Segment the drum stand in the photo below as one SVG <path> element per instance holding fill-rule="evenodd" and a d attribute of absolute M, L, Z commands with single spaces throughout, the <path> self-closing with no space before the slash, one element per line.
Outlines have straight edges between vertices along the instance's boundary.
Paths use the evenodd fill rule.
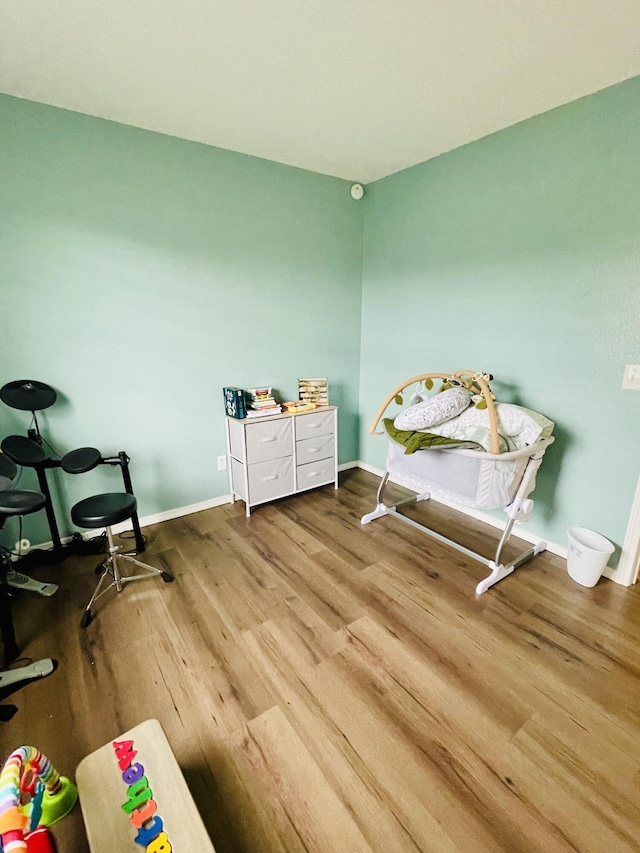
<path fill-rule="evenodd" d="M 11 609 L 11 599 L 9 593 L 9 586 L 24 586 L 22 582 L 17 584 L 12 583 L 8 576 L 10 563 L 9 554 L 2 552 L 0 556 L 0 636 L 2 636 L 3 666 L 7 666 L 19 656 L 20 650 L 16 638 Z M 42 678 L 54 671 L 56 664 L 51 658 L 47 658 L 17 669 L 0 672 L 0 699 L 4 699 L 33 679 Z M 4 511 L 0 515 L 0 528 L 8 516 L 28 514 L 44 508 L 44 495 L 34 492 L 14 489 L 0 492 L 0 505 Z M 0 722 L 5 722 L 11 719 L 17 710 L 16 705 L 0 705 Z M 4 461 L 5 481 L 12 480 L 15 475 L 11 468 L 11 463 Z M 58 587 L 54 584 L 49 584 L 51 591 L 44 594 L 52 594 Z M 32 579 L 21 575 L 27 582 Z"/>
<path fill-rule="evenodd" d="M 10 407 L 18 410 L 31 412 L 34 428 L 29 428 L 26 437 L 16 435 L 5 437 L 1 446 L 4 453 L 17 464 L 24 467 L 30 467 L 35 470 L 40 491 L 45 497 L 45 511 L 50 531 L 53 548 L 49 553 L 55 562 L 64 558 L 63 546 L 60 537 L 46 474 L 46 470 L 60 466 L 60 461 L 49 458 L 43 448 L 43 441 L 38 422 L 36 412 L 48 408 L 57 401 L 57 393 L 50 385 L 32 380 L 18 380 L 9 383 L 0 388 L 0 400 Z"/>

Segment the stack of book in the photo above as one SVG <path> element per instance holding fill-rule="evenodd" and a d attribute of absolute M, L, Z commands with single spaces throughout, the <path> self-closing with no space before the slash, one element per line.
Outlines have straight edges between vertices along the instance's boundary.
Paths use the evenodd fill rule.
<path fill-rule="evenodd" d="M 268 386 L 262 386 L 246 390 L 246 397 L 247 408 L 246 415 L 247 418 L 259 417 L 277 414 L 282 411 L 281 405 L 277 403 L 272 393 L 272 387 Z"/>
<path fill-rule="evenodd" d="M 314 403 L 318 406 L 324 406 L 328 405 L 328 382 L 326 378 L 299 379 L 298 382 L 299 400 L 309 403 Z"/>

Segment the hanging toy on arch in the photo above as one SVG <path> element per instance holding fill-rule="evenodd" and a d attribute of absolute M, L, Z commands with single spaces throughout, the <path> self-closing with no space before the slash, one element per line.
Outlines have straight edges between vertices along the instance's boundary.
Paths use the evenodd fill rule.
<path fill-rule="evenodd" d="M 68 779 L 59 775 L 51 763 L 40 751 L 30 746 L 21 746 L 9 756 L 0 775 L 0 852 L 5 853 L 55 853 L 56 848 L 48 827 L 67 815 L 77 802 L 78 794 L 75 785 Z"/>

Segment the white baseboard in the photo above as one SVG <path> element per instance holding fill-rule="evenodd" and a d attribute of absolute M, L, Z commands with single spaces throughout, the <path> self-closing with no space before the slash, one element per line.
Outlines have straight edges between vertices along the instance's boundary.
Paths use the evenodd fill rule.
<path fill-rule="evenodd" d="M 360 460 L 355 463 L 355 467 L 357 467 L 379 477 L 383 477 L 384 471 L 365 462 Z"/>
<path fill-rule="evenodd" d="M 225 495 L 182 507 L 153 514 L 139 518 L 140 527 L 144 527 L 196 513 L 208 509 L 230 503 L 231 501 L 231 494 L 225 494 Z M 131 521 L 128 520 L 112 526 L 112 531 L 117 534 L 132 529 Z M 98 535 L 103 531 L 97 530 L 84 535 L 86 539 Z"/>
<path fill-rule="evenodd" d="M 231 502 L 231 494 L 225 495 L 182 507 L 153 514 L 140 518 L 140 526 L 143 527 L 195 513 Z M 504 530 L 506 522 L 480 511 L 439 498 L 434 495 L 431 499 L 500 530 Z M 383 470 L 375 467 L 361 460 L 356 460 L 338 465 L 338 472 L 358 468 L 381 478 L 384 474 Z M 630 585 L 634 581 L 630 577 L 607 565 L 602 575 L 624 586 Z M 535 544 L 545 537 L 531 533 L 522 525 L 517 525 L 514 535 L 532 544 Z M 567 547 L 547 540 L 547 550 L 563 559 L 567 559 Z M 132 523 L 128 520 L 112 527 L 113 532 L 117 534 L 132 529 Z M 399 478 L 390 477 L 391 481 L 412 491 L 417 491 Z M 93 530 L 84 534 L 84 538 L 92 538 L 101 534 L 104 530 Z M 47 549 L 53 546 L 53 542 L 47 542 L 31 547 Z M 71 537 L 62 538 L 62 542 L 69 542 Z"/>
<path fill-rule="evenodd" d="M 227 494 L 193 504 L 153 514 L 139 518 L 140 527 L 144 527 L 181 517 L 226 504 L 231 503 L 231 494 Z M 127 520 L 112 526 L 112 531 L 116 534 L 132 530 L 131 520 Z M 104 532 L 104 528 L 83 532 L 83 538 L 88 539 L 96 537 Z M 353 461 L 338 465 L 338 472 L 358 467 L 360 463 Z M 31 549 L 36 548 L 48 549 L 54 546 L 50 541 L 37 545 L 32 545 Z M 70 542 L 71 536 L 62 538 L 63 543 Z"/>
<path fill-rule="evenodd" d="M 144 527 L 176 518 L 182 517 L 231 502 L 231 494 L 225 495 L 182 507 L 153 514 L 139 518 L 140 527 Z M 130 519 L 112 526 L 112 531 L 117 534 L 133 529 Z M 100 535 L 104 532 L 104 528 L 83 531 L 83 538 L 90 539 Z M 30 549 L 49 549 L 53 547 L 53 542 L 49 541 L 36 545 L 32 545 Z M 60 538 L 63 544 L 68 543 L 73 538 L 70 536 Z"/>
<path fill-rule="evenodd" d="M 150 525 L 185 516 L 215 507 L 231 503 L 231 494 L 226 494 L 221 496 L 193 504 L 153 514 L 139 518 L 140 527 L 145 527 Z M 131 520 L 127 520 L 112 526 L 112 531 L 116 534 L 132 530 Z M 83 531 L 83 538 L 90 539 L 100 535 L 104 532 L 104 528 Z M 338 465 L 338 472 L 358 467 L 359 463 L 356 460 Z M 31 546 L 30 550 L 37 549 L 49 550 L 54 546 L 52 540 Z M 71 536 L 61 537 L 61 543 L 65 544 L 71 541 Z"/>

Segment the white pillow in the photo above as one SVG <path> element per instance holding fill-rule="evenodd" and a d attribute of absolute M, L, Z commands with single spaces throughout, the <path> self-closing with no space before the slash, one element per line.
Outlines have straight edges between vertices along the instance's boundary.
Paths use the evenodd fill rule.
<path fill-rule="evenodd" d="M 456 387 L 436 394 L 432 397 L 409 408 L 399 414 L 394 421 L 395 428 L 402 430 L 423 430 L 440 424 L 457 416 L 469 406 L 471 401 L 470 394 L 463 388 Z"/>
<path fill-rule="evenodd" d="M 514 404 L 496 403 L 497 422 L 499 435 L 506 438 L 510 449 L 518 449 L 532 444 L 540 438 L 550 436 L 554 428 L 554 422 L 537 412 Z M 447 437 L 467 440 L 472 438 L 482 444 L 487 450 L 491 447 L 472 432 L 477 429 L 485 429 L 489 438 L 490 423 L 488 409 L 480 410 L 473 406 L 457 417 L 433 429 L 437 434 Z"/>

